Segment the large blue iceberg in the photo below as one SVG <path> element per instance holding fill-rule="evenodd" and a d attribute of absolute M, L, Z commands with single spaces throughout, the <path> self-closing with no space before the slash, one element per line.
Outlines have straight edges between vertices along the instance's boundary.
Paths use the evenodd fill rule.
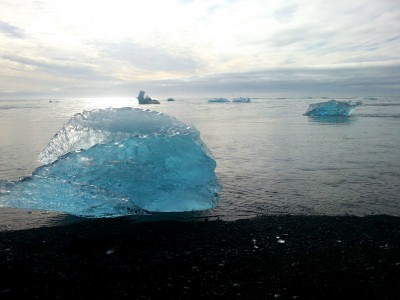
<path fill-rule="evenodd" d="M 349 116 L 358 106 L 363 105 L 361 101 L 356 102 L 350 101 L 344 101 L 330 100 L 327 102 L 315 103 L 310 105 L 305 115 L 310 116 Z"/>
<path fill-rule="evenodd" d="M 48 145 L 39 155 L 39 160 L 45 164 L 34 171 L 32 175 L 19 181 L 0 181 L 0 206 L 58 211 L 85 217 L 109 217 L 136 214 L 145 214 L 149 212 L 174 212 L 212 209 L 218 201 L 218 192 L 220 188 L 215 172 L 216 163 L 208 149 L 201 139 L 198 130 L 170 116 L 153 111 L 131 108 L 111 108 L 80 113 L 71 118 L 53 138 Z"/>

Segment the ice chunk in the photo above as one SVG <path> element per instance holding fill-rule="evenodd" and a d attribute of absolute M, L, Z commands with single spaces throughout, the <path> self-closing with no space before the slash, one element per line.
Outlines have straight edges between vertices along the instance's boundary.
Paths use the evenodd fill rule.
<path fill-rule="evenodd" d="M 77 114 L 57 133 L 39 156 L 40 160 L 46 164 L 35 170 L 32 176 L 16 182 L 0 181 L 0 206 L 5 206 L 66 212 L 75 215 L 91 217 L 117 216 L 157 211 L 162 212 L 202 210 L 210 209 L 216 205 L 220 188 L 215 172 L 216 163 L 207 147 L 200 138 L 200 134 L 194 127 L 183 123 L 172 117 L 154 111 L 128 108 L 89 111 Z"/>
<path fill-rule="evenodd" d="M 230 102 L 230 100 L 225 98 L 212 98 L 207 101 L 210 103 L 221 103 Z"/>
<path fill-rule="evenodd" d="M 239 97 L 237 98 L 233 98 L 232 101 L 226 98 L 212 98 L 207 101 L 210 103 L 224 103 L 228 102 L 245 103 L 249 103 L 251 102 L 250 98 L 246 97 Z"/>
<path fill-rule="evenodd" d="M 232 99 L 232 102 L 241 103 L 249 103 L 251 102 L 250 98 L 246 97 L 240 97 Z"/>
<path fill-rule="evenodd" d="M 358 106 L 363 105 L 361 101 L 356 102 L 348 101 L 338 101 L 332 99 L 327 102 L 315 103 L 310 105 L 305 115 L 310 116 L 349 116 Z"/>
<path fill-rule="evenodd" d="M 145 91 L 141 90 L 139 93 L 138 97 L 137 97 L 139 105 L 140 104 L 159 104 L 161 103 L 157 100 L 150 98 L 148 95 L 147 96 Z"/>

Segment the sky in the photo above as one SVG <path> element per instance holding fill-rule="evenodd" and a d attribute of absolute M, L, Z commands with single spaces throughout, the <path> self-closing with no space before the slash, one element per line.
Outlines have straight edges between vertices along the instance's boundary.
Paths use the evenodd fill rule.
<path fill-rule="evenodd" d="M 150 96 L 165 97 L 188 96 L 241 96 L 252 97 L 274 95 L 313 96 L 365 96 L 400 95 L 400 0 L 191 0 L 111 0 L 0 0 L 0 99 L 43 97 L 136 97 L 140 89 L 144 89 Z"/>

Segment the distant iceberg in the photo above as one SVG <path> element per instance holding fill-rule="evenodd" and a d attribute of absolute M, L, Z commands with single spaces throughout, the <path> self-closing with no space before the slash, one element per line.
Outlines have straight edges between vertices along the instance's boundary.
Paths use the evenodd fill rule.
<path fill-rule="evenodd" d="M 210 103 L 225 103 L 229 102 L 238 103 L 249 103 L 251 102 L 250 98 L 246 97 L 240 97 L 234 98 L 231 100 L 230 100 L 226 98 L 221 97 L 217 98 L 212 98 L 207 101 Z"/>
<path fill-rule="evenodd" d="M 170 212 L 206 210 L 214 207 L 219 199 L 217 194 L 220 188 L 215 172 L 216 163 L 207 147 L 200 138 L 200 133 L 192 126 L 185 124 L 170 116 L 153 111 L 131 108 L 111 108 L 80 113 L 71 118 L 53 138 L 48 145 L 39 155 L 39 160 L 46 164 L 35 170 L 31 176 L 18 181 L 0 180 L 0 206 L 57 211 L 85 217 L 110 217 L 137 214 L 145 214 L 149 212 Z"/>
<path fill-rule="evenodd" d="M 311 104 L 305 114 L 305 115 L 310 116 L 349 116 L 358 106 L 363 105 L 361 101 L 354 102 L 352 101 L 338 101 L 333 99 L 326 102 L 324 102 Z"/>
<path fill-rule="evenodd" d="M 161 103 L 157 100 L 150 98 L 148 95 L 147 96 L 145 91 L 141 90 L 139 93 L 138 97 L 137 97 L 139 105 L 140 104 L 159 104 Z"/>
<path fill-rule="evenodd" d="M 251 101 L 249 97 L 240 97 L 232 99 L 232 102 L 243 103 L 250 103 Z"/>
<path fill-rule="evenodd" d="M 223 97 L 219 98 L 212 98 L 207 101 L 210 103 L 221 103 L 232 102 L 229 99 L 225 98 L 221 98 Z"/>

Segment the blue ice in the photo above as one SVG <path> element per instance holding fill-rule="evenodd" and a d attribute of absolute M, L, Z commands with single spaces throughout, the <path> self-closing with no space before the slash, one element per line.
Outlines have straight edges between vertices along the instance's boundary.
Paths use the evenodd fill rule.
<path fill-rule="evenodd" d="M 210 103 L 225 103 L 229 102 L 238 103 L 250 103 L 251 101 L 252 100 L 248 97 L 240 97 L 234 98 L 231 100 L 230 100 L 226 98 L 221 97 L 219 98 L 212 98 L 207 101 Z"/>
<path fill-rule="evenodd" d="M 232 102 L 229 99 L 220 97 L 221 98 L 212 98 L 207 101 L 210 103 L 221 103 Z"/>
<path fill-rule="evenodd" d="M 241 103 L 250 103 L 251 101 L 249 97 L 238 97 L 233 99 L 232 98 L 232 102 Z"/>
<path fill-rule="evenodd" d="M 356 102 L 350 101 L 338 101 L 332 99 L 327 102 L 315 103 L 310 105 L 305 115 L 310 116 L 349 116 L 358 106 L 363 105 L 361 101 Z"/>
<path fill-rule="evenodd" d="M 48 145 L 40 154 L 38 159 L 45 164 L 35 170 L 31 176 L 18 181 L 0 181 L 0 206 L 57 211 L 85 217 L 109 217 L 136 214 L 145 214 L 149 212 L 172 212 L 206 210 L 214 207 L 219 200 L 217 192 L 221 189 L 215 174 L 216 163 L 207 147 L 201 139 L 198 130 L 192 126 L 185 124 L 170 116 L 153 111 L 131 108 L 109 109 L 89 111 L 77 114 L 68 121 L 60 131 L 56 133 Z"/>

